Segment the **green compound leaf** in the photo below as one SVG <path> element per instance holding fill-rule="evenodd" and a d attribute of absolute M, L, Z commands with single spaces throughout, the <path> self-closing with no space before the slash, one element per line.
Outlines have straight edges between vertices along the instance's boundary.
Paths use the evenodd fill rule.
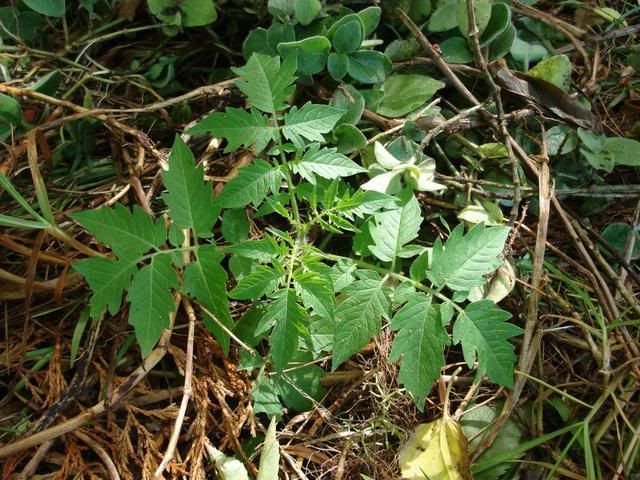
<path fill-rule="evenodd" d="M 307 103 L 299 109 L 294 106 L 290 111 L 286 113 L 284 118 L 285 124 L 282 128 L 282 132 L 287 139 L 291 141 L 299 148 L 304 148 L 304 139 L 314 142 L 324 142 L 323 134 L 329 133 L 345 112 L 343 110 L 324 105 Z"/>
<path fill-rule="evenodd" d="M 153 257 L 150 264 L 142 268 L 134 278 L 126 298 L 131 304 L 129 312 L 129 322 L 134 328 L 143 358 L 148 355 L 161 337 L 163 330 L 170 327 L 169 315 L 175 311 L 175 307 L 171 290 L 179 287 L 178 277 L 172 266 L 170 255 L 158 254 Z"/>
<path fill-rule="evenodd" d="M 213 113 L 204 119 L 188 131 L 189 134 L 208 133 L 215 137 L 227 139 L 227 145 L 225 149 L 225 153 L 235 151 L 240 145 L 250 148 L 255 141 L 255 151 L 262 151 L 274 137 L 275 130 L 268 123 L 268 118 L 255 109 L 248 112 L 242 109 L 232 108 L 227 108 L 224 113 L 220 112 Z"/>
<path fill-rule="evenodd" d="M 103 207 L 98 209 L 79 212 L 69 215 L 72 219 L 84 227 L 101 242 L 110 246 L 119 258 L 136 258 L 150 250 L 158 247 L 166 241 L 166 229 L 164 223 L 160 221 L 154 223 L 152 218 L 138 206 L 134 206 L 132 211 L 120 204 L 116 204 L 113 208 Z"/>
<path fill-rule="evenodd" d="M 234 323 L 229 309 L 227 293 L 225 287 L 227 279 L 226 271 L 219 265 L 224 256 L 216 251 L 215 245 L 203 245 L 197 251 L 197 258 L 186 266 L 183 276 L 183 291 L 194 298 L 210 312 L 214 314 L 217 320 L 230 330 L 234 329 Z M 205 325 L 215 336 L 226 355 L 229 349 L 230 341 L 229 335 L 214 321 L 207 316 L 205 318 Z"/>
<path fill-rule="evenodd" d="M 354 162 L 344 155 L 337 153 L 336 148 L 320 148 L 318 144 L 313 144 L 301 159 L 293 164 L 294 171 L 310 182 L 315 183 L 315 174 L 327 179 L 334 179 L 340 177 L 347 177 L 359 173 L 368 171 Z"/>
<path fill-rule="evenodd" d="M 249 165 L 240 169 L 237 176 L 232 179 L 224 188 L 215 200 L 216 204 L 223 208 L 240 208 L 252 203 L 256 206 L 262 202 L 270 188 L 274 183 L 276 176 L 276 171 L 273 166 L 263 160 L 258 159 Z"/>
<path fill-rule="evenodd" d="M 370 233 L 374 243 L 369 249 L 373 255 L 385 262 L 391 262 L 399 256 L 403 256 L 403 247 L 418 236 L 420 226 L 423 220 L 420 209 L 420 205 L 410 189 L 406 189 L 402 194 L 403 198 L 398 208 L 391 210 L 374 213 L 374 221 L 370 226 Z"/>
<path fill-rule="evenodd" d="M 92 291 L 90 306 L 91 315 L 95 320 L 107 307 L 110 315 L 115 315 L 121 307 L 123 291 L 129 288 L 133 276 L 137 272 L 136 259 L 127 258 L 116 260 L 100 257 L 81 260 L 73 265 L 74 269 L 80 273 L 87 281 Z"/>
<path fill-rule="evenodd" d="M 308 336 L 307 326 L 308 322 L 308 316 L 305 310 L 297 303 L 296 290 L 289 289 L 279 291 L 275 295 L 275 299 L 268 307 L 257 330 L 260 334 L 268 329 L 273 324 L 269 342 L 271 349 L 271 353 L 277 372 L 282 371 L 293 357 L 298 348 L 299 338 Z"/>
<path fill-rule="evenodd" d="M 212 188 L 211 183 L 204 181 L 204 172 L 202 166 L 196 166 L 195 159 L 190 149 L 177 135 L 169 159 L 169 170 L 162 173 L 163 181 L 169 192 L 163 195 L 163 199 L 169 209 L 169 215 L 179 228 L 191 228 L 198 237 L 210 237 L 213 226 L 217 219 L 218 213 L 214 210 Z"/>
<path fill-rule="evenodd" d="M 513 345 L 509 344 L 508 339 L 520 335 L 523 329 L 505 321 L 512 317 L 510 313 L 502 310 L 489 300 L 482 300 L 468 305 L 463 313 L 460 313 L 454 325 L 453 332 L 453 340 L 454 344 L 462 343 L 464 358 L 471 369 L 477 357 L 478 365 L 477 376 L 486 373 L 490 381 L 509 388 L 513 386 L 514 365 L 516 360 Z"/>
<path fill-rule="evenodd" d="M 334 370 L 351 356 L 356 353 L 373 337 L 380 333 L 381 325 L 381 317 L 389 311 L 390 303 L 386 293 L 383 288 L 383 282 L 379 279 L 368 279 L 355 281 L 343 289 L 344 293 L 351 295 L 337 307 L 335 315 L 337 322 L 334 338 L 334 351 L 332 363 L 332 369 Z"/>
<path fill-rule="evenodd" d="M 272 57 L 262 54 L 254 53 L 249 59 L 245 66 L 231 69 L 242 78 L 235 85 L 246 95 L 251 106 L 268 113 L 274 113 L 287 107 L 286 100 L 295 90 L 296 57 L 292 55 L 286 57 L 281 65 L 279 57 Z"/>
<path fill-rule="evenodd" d="M 433 383 L 438 377 L 442 368 L 445 364 L 443 349 L 450 343 L 447 333 L 443 327 L 438 308 L 431 305 L 431 297 L 422 293 L 416 293 L 411 295 L 408 301 L 395 315 L 390 325 L 391 329 L 399 331 L 393 343 L 389 361 L 395 361 L 402 359 L 399 375 L 399 380 L 413 396 L 417 407 L 422 411 L 426 396 L 430 391 Z"/>
<path fill-rule="evenodd" d="M 247 258 L 261 262 L 268 262 L 275 258 L 282 253 L 280 248 L 275 240 L 270 235 L 265 235 L 265 237 L 259 240 L 251 240 L 231 245 L 228 249 L 228 251 L 242 257 Z"/>
<path fill-rule="evenodd" d="M 486 228 L 483 224 L 476 225 L 465 235 L 463 235 L 464 225 L 460 224 L 450 235 L 444 247 L 439 239 L 434 244 L 432 255 L 432 268 L 428 275 L 431 281 L 438 287 L 446 285 L 452 290 L 467 291 L 473 287 L 485 285 L 486 281 L 482 276 L 492 272 L 503 263 L 498 257 L 501 253 L 511 228 L 498 226 Z"/>
<path fill-rule="evenodd" d="M 240 300 L 252 300 L 257 299 L 270 292 L 276 287 L 279 280 L 284 274 L 283 270 L 259 265 L 250 274 L 242 278 L 236 287 L 229 292 L 229 297 Z"/>
<path fill-rule="evenodd" d="M 333 322 L 335 317 L 335 296 L 332 279 L 313 271 L 307 272 L 296 272 L 294 275 L 295 284 L 304 304 L 307 309 L 312 309 L 316 314 L 325 319 Z"/>

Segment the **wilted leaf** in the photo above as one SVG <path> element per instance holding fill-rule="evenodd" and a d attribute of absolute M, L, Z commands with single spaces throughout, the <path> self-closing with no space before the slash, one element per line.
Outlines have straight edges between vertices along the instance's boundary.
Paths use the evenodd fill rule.
<path fill-rule="evenodd" d="M 467 480 L 471 479 L 468 466 L 467 441 L 459 424 L 452 417 L 444 416 L 430 423 L 419 425 L 400 452 L 399 462 L 402 478 L 410 480 Z"/>

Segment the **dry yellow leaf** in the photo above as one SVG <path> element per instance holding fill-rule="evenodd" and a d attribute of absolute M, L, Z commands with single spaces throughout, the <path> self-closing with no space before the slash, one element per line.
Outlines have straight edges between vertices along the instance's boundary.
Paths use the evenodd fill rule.
<path fill-rule="evenodd" d="M 468 480 L 472 478 L 469 472 L 467 452 L 467 441 L 457 421 L 446 415 L 430 423 L 419 425 L 401 450 L 399 460 L 402 478 L 412 480 Z"/>

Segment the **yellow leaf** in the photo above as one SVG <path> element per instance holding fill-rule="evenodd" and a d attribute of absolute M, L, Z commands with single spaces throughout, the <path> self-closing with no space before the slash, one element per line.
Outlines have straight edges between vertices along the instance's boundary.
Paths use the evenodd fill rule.
<path fill-rule="evenodd" d="M 430 423 L 419 425 L 400 452 L 399 461 L 402 478 L 412 480 L 467 480 L 472 479 L 468 469 L 467 446 L 467 441 L 458 423 L 451 416 L 446 415 Z"/>

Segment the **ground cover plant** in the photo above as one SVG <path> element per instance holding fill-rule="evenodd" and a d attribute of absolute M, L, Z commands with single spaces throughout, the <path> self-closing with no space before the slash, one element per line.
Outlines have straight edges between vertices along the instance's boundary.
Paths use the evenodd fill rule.
<path fill-rule="evenodd" d="M 0 355 L 2 366 L 2 473 L 5 478 L 218 478 L 222 479 L 333 478 L 636 478 L 640 445 L 637 377 L 639 373 L 637 240 L 639 219 L 636 21 L 640 7 L 631 3 L 464 0 L 403 1 L 235 0 L 20 0 L 0 8 L 0 138 L 4 144 L 0 165 L 0 295 L 4 321 Z"/>

